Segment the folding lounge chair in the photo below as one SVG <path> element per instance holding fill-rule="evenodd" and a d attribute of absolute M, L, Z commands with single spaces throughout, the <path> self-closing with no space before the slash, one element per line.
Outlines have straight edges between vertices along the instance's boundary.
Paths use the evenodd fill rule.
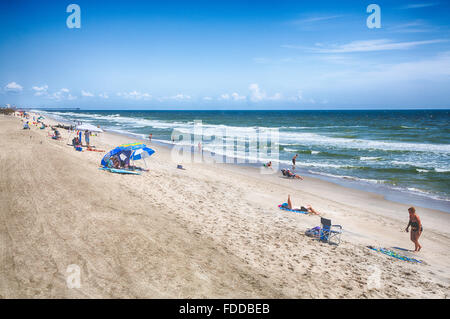
<path fill-rule="evenodd" d="M 319 236 L 318 240 L 326 242 L 330 244 L 332 244 L 339 245 L 342 232 L 342 226 L 340 225 L 332 225 L 331 220 L 329 219 L 321 218 L 321 228 L 319 232 Z"/>

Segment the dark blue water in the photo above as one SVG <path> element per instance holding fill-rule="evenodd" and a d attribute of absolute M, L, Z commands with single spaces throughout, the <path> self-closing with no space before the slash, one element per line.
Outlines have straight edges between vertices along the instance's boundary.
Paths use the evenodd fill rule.
<path fill-rule="evenodd" d="M 170 142 L 174 136 L 177 141 L 180 135 L 193 132 L 194 121 L 202 121 L 203 150 L 236 157 L 260 161 L 270 159 L 284 166 L 290 165 L 292 156 L 298 153 L 297 168 L 299 173 L 316 175 L 336 180 L 356 182 L 360 185 L 372 185 L 374 189 L 382 189 L 392 191 L 400 191 L 414 198 L 441 200 L 441 209 L 450 211 L 450 110 L 358 111 L 118 111 L 105 111 L 47 112 L 63 120 L 74 120 L 99 125 L 103 128 L 121 133 L 130 133 L 145 138 L 151 132 L 154 140 Z M 279 154 L 272 158 L 252 158 L 252 151 L 260 151 L 260 145 L 250 145 L 249 140 L 254 139 L 254 134 L 263 132 L 270 128 L 278 128 L 279 138 L 276 144 Z M 244 146 L 224 151 L 222 140 L 213 137 L 224 134 L 224 140 L 242 141 Z M 198 140 L 184 141 L 178 143 L 197 145 Z"/>

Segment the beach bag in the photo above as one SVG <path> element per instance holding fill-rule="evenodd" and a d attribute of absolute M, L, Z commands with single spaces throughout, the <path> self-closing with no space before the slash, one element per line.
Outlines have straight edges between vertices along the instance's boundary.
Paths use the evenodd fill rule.
<path fill-rule="evenodd" d="M 319 237 L 320 229 L 321 229 L 320 226 L 316 226 L 316 227 L 309 229 L 305 231 L 305 235 L 309 237 L 317 238 Z"/>

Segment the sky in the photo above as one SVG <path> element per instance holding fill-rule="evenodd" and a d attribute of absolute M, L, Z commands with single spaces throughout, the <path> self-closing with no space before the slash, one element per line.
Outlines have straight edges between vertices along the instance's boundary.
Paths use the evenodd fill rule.
<path fill-rule="evenodd" d="M 437 0 L 374 1 L 281 1 L 215 1 L 92 1 L 73 0 L 69 1 L 1 0 L 0 5 L 0 105 L 15 105 L 19 107 L 78 107 L 85 109 L 364 109 L 450 108 L 450 2 Z M 80 6 L 80 28 L 68 28 L 66 21 L 70 14 L 65 11 L 70 3 Z M 381 28 L 369 28 L 367 6 L 373 3 L 380 7 Z"/>

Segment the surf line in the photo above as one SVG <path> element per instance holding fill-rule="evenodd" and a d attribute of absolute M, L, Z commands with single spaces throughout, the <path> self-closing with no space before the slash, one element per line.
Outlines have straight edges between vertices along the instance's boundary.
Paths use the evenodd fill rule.
<path fill-rule="evenodd" d="M 180 306 L 179 313 L 182 314 L 206 314 L 206 315 L 208 318 L 211 314 L 214 308 L 214 306 L 204 306 L 196 305 L 198 306 L 193 305 L 189 305 L 189 303 L 186 303 L 186 306 Z"/>

